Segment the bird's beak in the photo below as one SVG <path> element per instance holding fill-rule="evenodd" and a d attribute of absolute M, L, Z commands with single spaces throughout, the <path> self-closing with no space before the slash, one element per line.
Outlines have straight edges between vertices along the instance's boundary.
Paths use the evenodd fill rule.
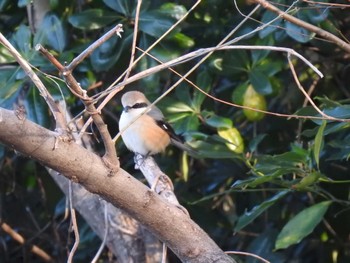
<path fill-rule="evenodd" d="M 130 106 L 126 106 L 123 108 L 124 112 L 128 112 L 131 108 Z"/>

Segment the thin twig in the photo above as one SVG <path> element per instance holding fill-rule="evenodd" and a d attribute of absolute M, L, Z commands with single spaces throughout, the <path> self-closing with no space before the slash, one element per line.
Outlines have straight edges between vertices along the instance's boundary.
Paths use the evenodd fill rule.
<path fill-rule="evenodd" d="M 321 28 L 313 25 L 297 18 L 284 12 L 265 0 L 253 0 L 256 4 L 260 4 L 262 6 L 266 9 L 275 13 L 282 16 L 282 18 L 292 23 L 308 30 L 322 37 L 331 41 L 341 48 L 342 49 L 347 52 L 350 53 L 350 44 L 347 43 L 333 34 L 332 34 Z"/>
<path fill-rule="evenodd" d="M 166 263 L 167 259 L 167 247 L 165 243 L 163 241 L 162 248 L 162 259 L 161 263 Z"/>
<path fill-rule="evenodd" d="M 119 160 L 118 160 L 115 147 L 106 125 L 103 120 L 101 116 L 97 110 L 94 104 L 93 99 L 88 96 L 86 91 L 82 89 L 80 85 L 76 80 L 69 69 L 65 67 L 41 45 L 37 45 L 37 50 L 41 52 L 54 66 L 58 69 L 65 80 L 66 84 L 72 92 L 75 95 L 81 99 L 85 106 L 86 110 L 91 116 L 102 138 L 104 145 L 105 149 L 105 153 L 102 159 L 106 165 L 111 171 L 111 174 L 115 172 L 119 169 Z M 101 40 L 106 38 L 100 38 Z M 97 42 L 100 44 L 103 42 Z"/>
<path fill-rule="evenodd" d="M 221 46 L 223 47 L 215 48 L 217 47 L 203 49 L 193 52 L 181 57 L 184 61 L 187 61 L 187 58 L 183 58 L 184 57 L 190 54 L 190 57 L 199 56 L 198 53 L 202 54 L 206 51 L 208 51 L 238 49 L 269 50 L 283 52 L 294 55 L 301 59 L 305 63 L 309 66 L 321 77 L 323 77 L 323 74 L 305 58 L 301 55 L 292 49 L 288 48 L 268 46 Z M 307 119 L 329 119 L 329 118 L 314 116 L 304 116 L 275 113 L 263 110 L 240 105 L 218 99 L 212 96 L 206 92 L 199 88 L 197 89 L 209 97 L 216 100 L 228 105 L 240 108 L 247 109 L 271 115 L 288 118 Z M 144 71 L 129 78 L 127 82 L 131 80 L 135 81 L 140 78 L 147 76 L 151 74 L 156 70 L 160 70 L 164 68 L 170 68 L 170 65 L 175 64 L 175 65 L 181 63 L 175 58 L 176 62 L 170 61 L 154 67 Z M 188 72 L 184 75 L 179 75 L 180 79 L 165 92 L 154 101 L 149 107 L 151 107 L 160 101 L 164 97 L 174 89 L 181 81 L 186 79 L 186 77 L 192 73 L 192 71 L 198 67 L 202 60 L 201 60 Z M 116 142 L 120 136 L 123 131 L 129 127 L 125 127 L 125 129 L 120 131 L 113 139 L 114 142 Z M 340 119 L 329 116 L 333 119 L 331 120 L 350 122 L 350 119 Z M 130 123 L 130 125 L 134 122 L 140 117 L 147 112 L 148 108 L 146 108 L 134 121 Z M 124 82 L 117 85 L 117 87 L 124 84 Z M 142 77 L 138 76 L 142 74 Z"/>
<path fill-rule="evenodd" d="M 296 137 L 298 142 L 300 143 L 301 141 L 301 134 L 303 126 L 303 121 L 301 120 L 299 120 L 298 128 L 297 130 Z M 318 82 L 321 79 L 319 78 L 315 78 L 313 82 L 308 91 L 308 96 L 310 97 L 312 93 L 316 87 Z M 308 102 L 308 100 L 306 96 L 302 105 L 302 107 L 306 107 Z"/>
<path fill-rule="evenodd" d="M 97 48 L 100 46 L 110 38 L 114 35 L 119 35 L 117 36 L 121 37 L 121 32 L 123 32 L 122 25 L 123 24 L 119 24 L 110 30 L 97 40 L 79 55 L 74 59 L 71 62 L 67 67 L 67 68 L 69 71 L 73 71 L 78 64 L 79 64 L 87 57 Z"/>
<path fill-rule="evenodd" d="M 255 254 L 250 253 L 246 252 L 236 251 L 225 251 L 226 254 L 232 254 L 239 255 L 250 256 L 258 259 L 265 263 L 269 263 L 271 262 Z"/>
<path fill-rule="evenodd" d="M 98 100 L 106 96 L 104 95 L 109 95 L 103 100 L 98 107 L 98 110 L 102 110 L 102 109 L 109 101 L 114 96 L 109 96 L 110 93 L 114 92 L 114 94 L 118 93 L 128 82 L 127 82 L 125 78 L 123 82 L 125 85 L 118 85 L 118 87 L 116 87 L 116 85 L 128 71 L 128 69 L 123 73 L 102 93 L 106 94 L 101 96 L 96 100 Z M 179 24 L 194 10 L 201 1 L 202 0 L 197 0 L 197 1 L 186 13 L 159 38 L 149 47 L 147 49 L 145 52 L 149 51 L 155 46 L 163 39 Z M 91 120 L 91 116 L 85 123 L 80 132 L 83 133 L 85 132 L 87 128 L 91 123 L 92 119 Z M 133 67 L 143 58 L 145 54 L 141 54 L 129 67 Z M 115 92 L 113 91 L 116 90 Z"/>
<path fill-rule="evenodd" d="M 54 99 L 51 95 L 47 90 L 45 86 L 40 79 L 32 69 L 29 64 L 13 46 L 0 32 L 0 41 L 4 46 L 12 55 L 25 72 L 33 82 L 38 89 L 41 95 L 45 100 L 51 111 L 56 122 L 56 129 L 62 129 L 61 132 L 66 132 L 67 124 L 65 120 L 65 117 L 55 103 Z"/>
<path fill-rule="evenodd" d="M 69 254 L 67 261 L 68 263 L 72 263 L 74 255 L 79 245 L 80 241 L 80 237 L 78 228 L 77 223 L 76 217 L 75 210 L 73 206 L 72 189 L 72 181 L 69 181 L 69 197 L 68 195 L 69 201 L 69 206 L 70 210 L 72 227 L 74 232 L 75 239 L 74 244 Z"/>
<path fill-rule="evenodd" d="M 326 114 L 322 112 L 310 97 L 303 87 L 302 86 L 299 80 L 293 64 L 290 58 L 290 54 L 288 54 L 288 62 L 292 73 L 295 81 L 299 89 L 304 95 L 316 111 L 322 116 L 326 119 L 339 121 L 338 120 L 338 118 L 335 118 Z M 349 119 L 348 121 L 350 121 Z"/>
<path fill-rule="evenodd" d="M 103 239 L 101 244 L 96 254 L 92 260 L 91 263 L 96 263 L 98 260 L 100 256 L 103 251 L 103 250 L 106 245 L 109 230 L 108 215 L 108 206 L 107 202 L 103 200 L 104 210 L 104 215 L 105 231 Z"/>
<path fill-rule="evenodd" d="M 1 229 L 6 233 L 12 238 L 19 243 L 23 245 L 26 244 L 26 240 L 10 226 L 7 223 L 3 222 L 1 224 Z M 42 249 L 35 245 L 31 245 L 30 250 L 32 252 L 38 256 L 46 262 L 50 262 L 53 261 L 53 260 L 50 255 L 49 255 Z"/>
<path fill-rule="evenodd" d="M 138 28 L 139 17 L 142 0 L 138 0 L 136 10 L 135 16 L 134 33 L 133 38 L 131 55 L 129 65 L 126 71 L 125 72 L 125 76 L 123 82 L 125 82 L 128 78 L 134 65 L 134 62 L 136 47 L 137 38 Z M 125 86 L 121 86 L 118 88 L 113 90 L 104 100 L 98 107 L 96 110 L 101 111 L 104 106 L 118 93 L 122 90 L 123 90 Z M 86 122 L 79 134 L 79 136 L 83 135 L 86 129 L 90 124 L 90 120 L 92 120 L 91 116 Z"/>

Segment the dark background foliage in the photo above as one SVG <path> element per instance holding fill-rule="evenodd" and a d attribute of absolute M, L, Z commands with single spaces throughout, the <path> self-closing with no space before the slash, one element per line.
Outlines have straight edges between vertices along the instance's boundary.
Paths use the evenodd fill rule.
<path fill-rule="evenodd" d="M 182 133 L 203 158 L 192 158 L 172 147 L 157 157 L 158 164 L 173 179 L 176 194 L 193 218 L 225 250 L 249 251 L 264 257 L 272 262 L 350 262 L 349 239 L 349 146 L 348 122 L 291 119 L 258 113 L 226 105 L 205 96 L 188 83 L 184 82 L 158 104 L 178 133 Z M 53 78 L 58 73 L 34 48 L 37 43 L 43 44 L 62 62 L 71 60 L 109 29 L 119 23 L 125 28 L 121 38 L 111 37 L 75 70 L 74 74 L 80 83 L 91 95 L 98 94 L 111 84 L 129 65 L 136 1 L 49 1 L 49 11 L 35 33 L 29 26 L 26 1 L 11 1 L 1 0 L 0 5 L 0 30 L 32 65 L 41 71 L 40 76 L 55 99 L 64 100 L 75 117 L 85 108 L 67 89 L 61 80 Z M 217 51 L 188 78 L 214 97 L 230 102 L 277 113 L 320 116 L 308 103 L 295 84 L 285 53 L 267 51 L 244 50 Z M 0 146 L 0 206 L 1 220 L 61 261 L 65 261 L 67 250 L 72 244 L 67 221 L 62 221 L 65 204 L 65 198 L 40 164 L 19 155 L 10 149 Z M 349 55 L 335 45 L 289 22 L 279 19 L 270 26 L 239 41 L 238 45 L 266 45 L 292 48 L 307 58 L 323 72 L 325 77 L 321 79 L 304 63 L 293 57 L 293 63 L 303 86 L 308 90 L 316 85 L 311 96 L 326 114 L 344 119 L 350 116 Z M 164 62 L 200 48 L 216 46 L 243 18 L 231 1 L 209 1 L 204 1 L 150 53 L 158 59 Z M 8 108 L 25 107 L 27 118 L 49 128 L 54 128 L 47 106 L 37 90 L 2 45 L 0 51 L 0 106 Z M 138 47 L 145 50 L 182 16 L 191 7 L 189 1 L 143 1 L 139 22 Z M 345 39 L 350 37 L 350 19 L 347 8 L 331 8 L 327 5 L 316 5 L 301 1 L 292 12 L 294 16 L 327 30 Z M 165 70 L 126 86 L 127 90 L 137 89 L 143 91 L 153 101 L 180 78 L 174 74 Z M 19 245 L 4 233 L 0 232 L 0 262 L 40 261 L 28 252 L 28 247 Z M 100 241 L 79 217 L 81 242 L 74 261 L 83 262 L 90 261 Z M 113 137 L 119 132 L 117 124 L 121 109 L 118 96 L 101 112 Z M 261 25 L 257 21 L 265 23 L 277 16 L 261 8 L 253 16 L 256 20 L 248 20 L 232 37 L 244 35 Z M 141 174 L 133 169 L 133 156 L 119 140 L 116 144 L 122 167 L 141 179 Z M 147 56 L 134 68 L 133 73 L 158 65 L 157 61 Z M 174 68 L 183 75 L 200 59 L 196 59 Z M 246 15 L 255 6 L 243 1 L 238 1 L 239 10 Z M 93 137 L 96 152 L 104 153 L 96 133 Z M 275 3 L 281 9 L 288 7 L 291 2 L 282 0 Z M 244 258 L 242 262 L 258 262 L 251 258 Z"/>

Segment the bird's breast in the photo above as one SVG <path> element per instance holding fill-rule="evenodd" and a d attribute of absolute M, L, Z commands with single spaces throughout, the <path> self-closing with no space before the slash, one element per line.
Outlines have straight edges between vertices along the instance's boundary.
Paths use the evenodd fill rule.
<path fill-rule="evenodd" d="M 122 133 L 121 135 L 125 144 L 131 151 L 139 153 L 143 155 L 151 154 L 155 154 L 164 151 L 170 142 L 170 138 L 168 134 L 161 128 L 157 125 L 153 118 L 145 114 L 133 122 L 140 113 L 136 114 L 131 114 L 123 112 L 120 118 L 119 124 L 119 128 Z"/>

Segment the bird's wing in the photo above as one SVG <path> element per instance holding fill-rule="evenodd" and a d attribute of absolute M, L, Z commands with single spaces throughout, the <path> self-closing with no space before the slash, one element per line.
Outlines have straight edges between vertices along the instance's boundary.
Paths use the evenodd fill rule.
<path fill-rule="evenodd" d="M 163 120 L 164 119 L 164 115 L 162 113 L 156 106 L 152 106 L 150 110 L 150 111 L 147 112 L 147 116 L 148 115 L 157 121 L 159 120 Z"/>
<path fill-rule="evenodd" d="M 175 140 L 179 142 L 183 143 L 184 141 L 182 137 L 176 134 L 174 130 L 170 124 L 163 120 L 156 120 L 157 125 L 163 129 L 163 130 L 167 132 L 167 133 L 173 141 L 174 140 Z"/>

